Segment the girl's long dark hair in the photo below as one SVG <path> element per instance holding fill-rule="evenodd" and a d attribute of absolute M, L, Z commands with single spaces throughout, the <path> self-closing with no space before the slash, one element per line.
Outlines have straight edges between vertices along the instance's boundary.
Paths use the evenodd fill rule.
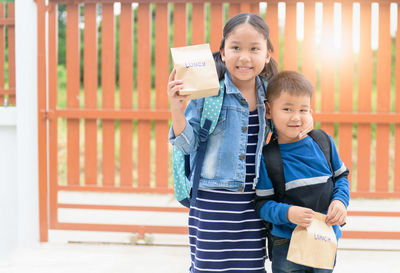
<path fill-rule="evenodd" d="M 234 29 L 239 25 L 247 23 L 253 26 L 257 31 L 263 35 L 267 43 L 267 49 L 271 54 L 274 50 L 270 38 L 270 34 L 269 27 L 261 17 L 255 14 L 249 13 L 241 13 L 236 15 L 229 20 L 224 27 L 223 31 L 223 35 L 220 46 L 219 51 L 213 53 L 219 80 L 223 79 L 226 71 L 226 67 L 221 57 L 220 51 L 224 49 L 225 44 L 225 40 Z M 278 73 L 277 63 L 271 56 L 271 58 L 268 64 L 266 64 L 263 70 L 260 75 L 264 80 L 268 80 L 274 75 Z"/>

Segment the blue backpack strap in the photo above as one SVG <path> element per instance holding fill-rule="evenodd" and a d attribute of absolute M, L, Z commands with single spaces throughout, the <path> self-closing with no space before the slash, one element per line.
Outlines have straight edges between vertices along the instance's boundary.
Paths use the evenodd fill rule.
<path fill-rule="evenodd" d="M 211 124 L 209 132 L 210 135 L 214 130 L 218 122 L 219 117 L 222 106 L 224 94 L 224 82 L 222 79 L 220 82 L 220 87 L 219 94 L 216 96 L 206 97 L 204 102 L 203 109 L 201 117 L 200 126 L 203 127 L 206 120 L 207 119 L 211 120 Z"/>
<path fill-rule="evenodd" d="M 216 96 L 206 97 L 204 102 L 200 125 L 201 127 L 199 134 L 199 145 L 194 162 L 193 184 L 192 188 L 191 197 L 191 205 L 194 206 L 196 202 L 199 184 L 201 171 L 207 146 L 208 137 L 214 130 L 218 122 L 219 117 L 222 106 L 224 94 L 224 81 L 220 81 L 220 87 L 219 94 Z"/>
<path fill-rule="evenodd" d="M 319 147 L 322 151 L 326 159 L 332 174 L 332 179 L 334 183 L 334 177 L 334 171 L 332 166 L 331 157 L 331 142 L 329 137 L 327 133 L 321 129 L 314 129 L 307 134 L 317 143 Z"/>

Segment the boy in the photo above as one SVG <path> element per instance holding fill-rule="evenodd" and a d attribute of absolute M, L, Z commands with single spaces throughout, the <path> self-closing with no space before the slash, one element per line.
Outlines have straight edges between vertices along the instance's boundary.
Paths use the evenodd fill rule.
<path fill-rule="evenodd" d="M 312 84 L 302 75 L 293 71 L 285 71 L 277 74 L 269 82 L 267 89 L 266 118 L 272 119 L 276 132 L 283 165 L 285 181 L 285 194 L 283 203 L 274 202 L 274 189 L 266 169 L 263 157 L 261 161 L 260 179 L 256 187 L 256 210 L 263 220 L 272 223 L 272 228 L 271 232 L 273 240 L 272 253 L 272 273 L 297 272 L 332 272 L 332 270 L 312 268 L 291 262 L 286 259 L 291 236 L 296 224 L 305 227 L 310 226 L 315 211 L 327 214 L 326 223 L 333 226 L 337 239 L 342 235 L 339 226 L 345 223 L 349 198 L 349 184 L 347 177 L 349 172 L 340 159 L 332 139 L 329 137 L 331 148 L 331 163 L 334 174 L 334 183 L 332 179 L 332 172 L 322 151 L 314 140 L 309 136 L 305 136 L 299 140 L 297 136 L 311 113 L 311 100 L 313 92 Z"/>

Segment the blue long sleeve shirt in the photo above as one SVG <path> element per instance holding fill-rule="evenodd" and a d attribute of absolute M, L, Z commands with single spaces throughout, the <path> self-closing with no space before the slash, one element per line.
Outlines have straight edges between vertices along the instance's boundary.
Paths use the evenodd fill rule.
<path fill-rule="evenodd" d="M 273 200 L 274 194 L 273 186 L 266 169 L 263 156 L 260 167 L 260 180 L 256 187 L 256 192 L 258 199 L 265 202 L 261 207 L 258 212 L 263 219 L 273 224 L 271 234 L 283 238 L 290 238 L 293 231 L 296 226 L 288 220 L 287 213 L 290 206 L 295 205 L 310 208 L 318 212 L 326 214 L 330 203 L 334 200 L 340 200 L 347 208 L 350 196 L 349 187 L 349 183 L 347 179 L 348 170 L 340 159 L 333 141 L 330 136 L 331 146 L 331 162 L 334 173 L 335 182 L 332 184 L 332 173 L 324 155 L 318 145 L 311 137 L 307 137 L 297 142 L 284 144 L 279 144 L 283 165 L 285 180 L 285 198 L 283 203 L 279 203 Z M 341 231 L 339 226 L 335 225 L 333 228 L 338 239 L 341 237 Z"/>

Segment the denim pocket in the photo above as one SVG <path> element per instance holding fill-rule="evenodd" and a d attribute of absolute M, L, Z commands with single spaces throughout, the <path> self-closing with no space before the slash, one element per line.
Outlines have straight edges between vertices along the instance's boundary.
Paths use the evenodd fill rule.
<path fill-rule="evenodd" d="M 285 244 L 289 242 L 289 239 L 285 238 L 281 238 L 275 237 L 273 240 L 273 245 L 275 246 L 279 246 Z"/>

